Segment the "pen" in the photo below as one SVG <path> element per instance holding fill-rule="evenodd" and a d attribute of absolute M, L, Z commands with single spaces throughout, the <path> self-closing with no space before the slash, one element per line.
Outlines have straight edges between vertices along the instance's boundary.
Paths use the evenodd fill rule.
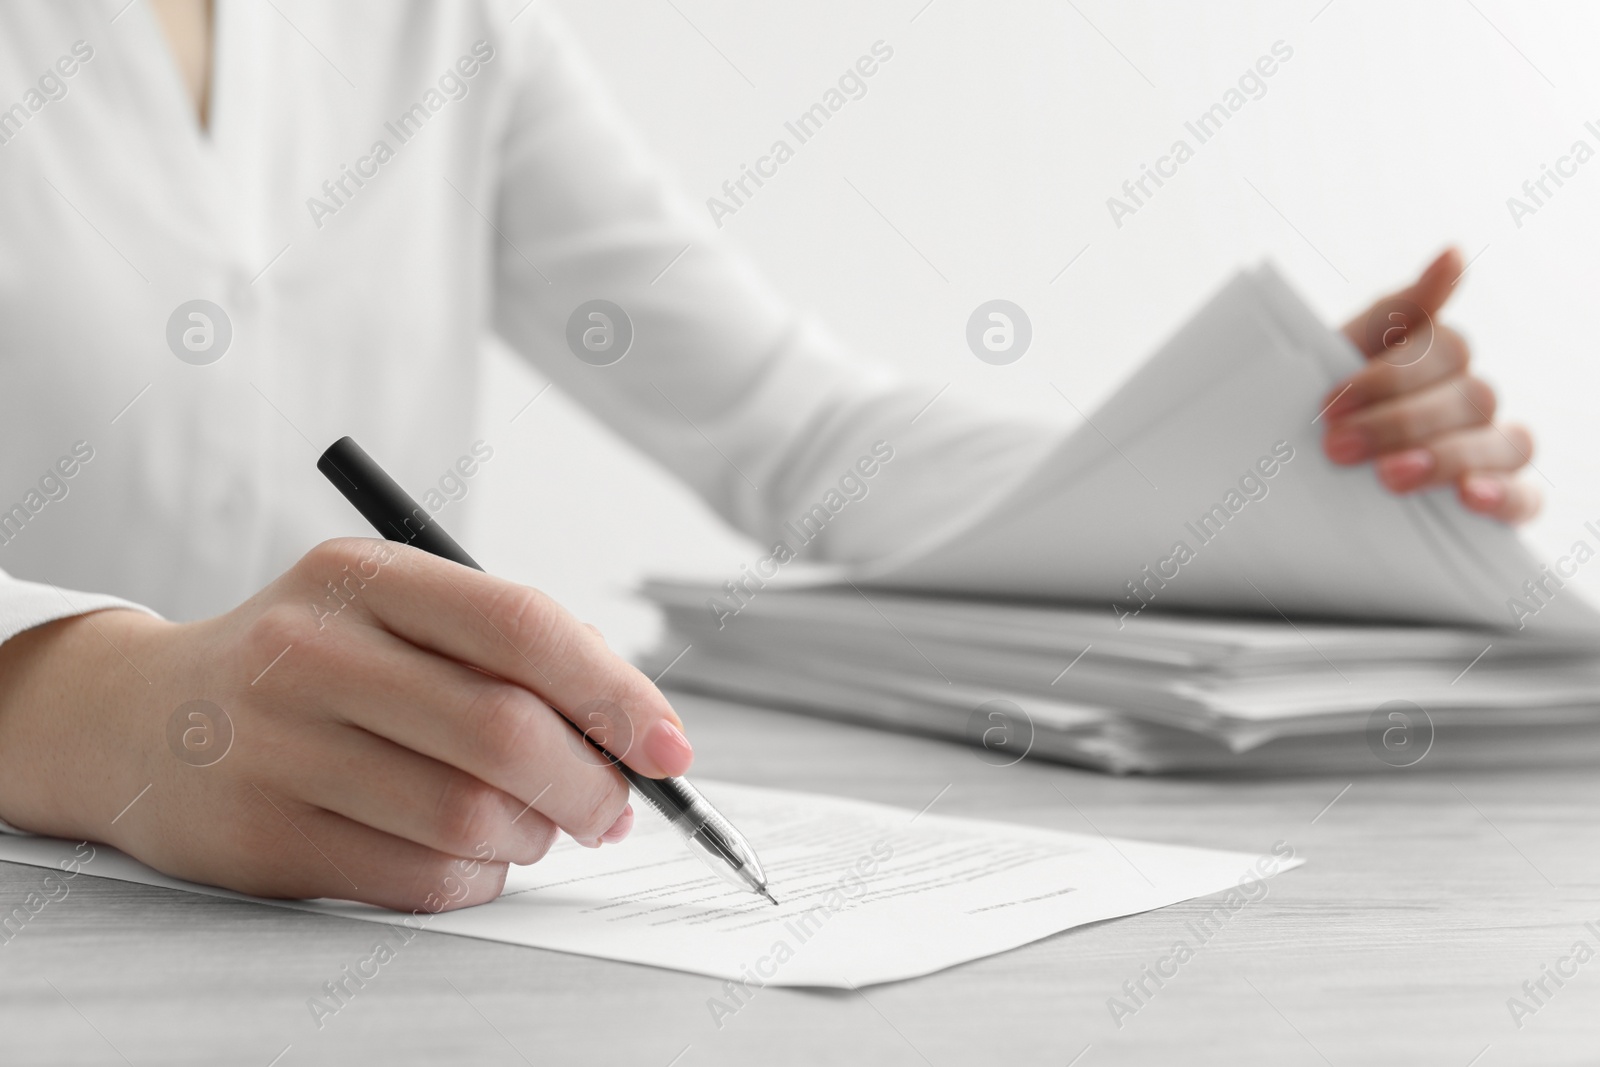
<path fill-rule="evenodd" d="M 348 435 L 330 446 L 318 460 L 318 469 L 335 485 L 373 527 L 388 540 L 406 544 L 480 571 L 484 569 L 434 521 L 430 513 L 412 498 Z M 776 905 L 757 855 L 741 834 L 686 779 L 679 777 L 652 779 L 639 773 L 585 736 L 586 740 L 625 777 L 633 789 L 661 814 L 713 871 L 728 882 L 759 894 Z"/>

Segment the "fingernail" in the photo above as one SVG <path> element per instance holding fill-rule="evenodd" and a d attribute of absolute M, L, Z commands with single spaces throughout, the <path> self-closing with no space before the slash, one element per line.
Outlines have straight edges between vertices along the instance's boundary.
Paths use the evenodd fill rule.
<path fill-rule="evenodd" d="M 1495 479 L 1476 476 L 1471 476 L 1463 482 L 1462 493 L 1470 507 L 1475 510 L 1493 511 L 1502 505 L 1505 495 L 1505 487 Z"/>
<path fill-rule="evenodd" d="M 1322 418 L 1325 423 L 1331 423 L 1343 416 L 1361 408 L 1363 404 L 1360 394 L 1350 384 L 1344 384 L 1331 391 L 1324 401 L 1325 406 L 1322 412 Z"/>
<path fill-rule="evenodd" d="M 583 847 L 590 849 L 598 849 L 601 844 L 601 839 L 583 839 L 574 837 L 573 840 Z"/>
<path fill-rule="evenodd" d="M 601 842 L 615 844 L 626 838 L 631 830 L 634 820 L 634 810 L 630 802 L 614 823 L 600 838 Z"/>
<path fill-rule="evenodd" d="M 1350 464 L 1359 462 L 1367 458 L 1370 452 L 1366 435 L 1360 427 L 1340 427 L 1329 431 L 1324 440 L 1324 449 L 1329 458 L 1338 463 Z"/>
<path fill-rule="evenodd" d="M 1379 478 L 1390 491 L 1403 492 L 1421 486 L 1436 467 L 1436 460 L 1431 450 L 1424 448 L 1415 448 L 1380 458 L 1376 465 Z"/>
<path fill-rule="evenodd" d="M 646 754 L 669 776 L 678 776 L 686 773 L 693 760 L 693 748 L 679 728 L 668 720 L 659 720 L 651 730 L 645 742 Z"/>

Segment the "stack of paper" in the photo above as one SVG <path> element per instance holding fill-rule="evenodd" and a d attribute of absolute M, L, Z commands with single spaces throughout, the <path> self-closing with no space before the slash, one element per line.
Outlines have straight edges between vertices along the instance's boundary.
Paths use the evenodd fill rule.
<path fill-rule="evenodd" d="M 1518 747 L 1546 747 L 1549 730 L 1600 740 L 1600 613 L 1501 524 L 1465 513 L 1448 489 L 1399 499 L 1382 490 L 1369 467 L 1337 468 L 1321 456 L 1319 406 L 1330 386 L 1360 367 L 1360 354 L 1316 318 L 1269 267 L 1235 279 L 1004 500 L 933 543 L 916 544 L 870 572 L 820 583 L 654 582 L 644 592 L 663 607 L 669 629 L 652 666 L 660 670 L 689 646 L 662 683 L 740 699 L 944 734 L 1002 748 L 1121 770 L 1199 769 L 1259 764 L 1292 770 L 1378 758 L 1396 764 L 1447 738 L 1454 757 L 1510 758 Z M 1562 568 L 1567 573 L 1600 550 L 1600 533 L 1589 531 Z"/>
<path fill-rule="evenodd" d="M 1600 725 L 1600 659 L 1544 639 L 1461 629 L 1370 626 L 1148 613 L 1120 629 L 1110 610 L 938 598 L 849 587 L 766 591 L 719 631 L 707 603 L 716 588 L 693 583 L 652 583 L 646 591 L 666 610 L 672 656 L 688 648 L 661 684 L 724 697 L 961 738 L 994 750 L 996 760 L 1025 753 L 1119 771 L 1193 770 L 1257 765 L 1287 770 L 1420 760 L 1436 733 L 1454 758 L 1510 759 L 1521 749 L 1542 749 L 1548 730 Z"/>

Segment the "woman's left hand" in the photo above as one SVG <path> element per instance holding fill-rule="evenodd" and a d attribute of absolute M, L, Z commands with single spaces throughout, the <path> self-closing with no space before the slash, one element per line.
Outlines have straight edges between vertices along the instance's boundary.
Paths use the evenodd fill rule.
<path fill-rule="evenodd" d="M 1532 459 L 1533 439 L 1524 426 L 1495 422 L 1496 397 L 1492 387 L 1470 373 L 1470 350 L 1463 336 L 1435 319 L 1465 267 L 1458 251 L 1451 248 L 1436 258 L 1410 287 L 1382 299 L 1344 326 L 1344 333 L 1368 360 L 1366 367 L 1333 388 L 1323 400 L 1324 451 L 1335 464 L 1352 465 L 1373 460 L 1380 483 L 1398 495 L 1451 484 L 1467 509 L 1510 523 L 1524 522 L 1536 513 L 1542 500 L 1537 488 L 1515 474 Z"/>

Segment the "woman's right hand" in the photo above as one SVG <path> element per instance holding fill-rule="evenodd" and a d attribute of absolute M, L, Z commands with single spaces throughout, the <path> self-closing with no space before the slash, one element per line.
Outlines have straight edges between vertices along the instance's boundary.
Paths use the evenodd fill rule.
<path fill-rule="evenodd" d="M 633 822 L 625 779 L 583 740 L 573 723 L 645 776 L 682 775 L 693 758 L 679 718 L 655 686 L 556 603 L 536 591 L 397 544 L 350 538 L 321 544 L 264 590 L 225 616 L 177 625 L 124 609 L 74 616 L 27 631 L 0 646 L 0 817 L 21 829 L 111 844 L 168 874 L 264 896 L 349 898 L 407 911 L 465 906 L 493 899 L 502 889 L 507 864 L 541 859 L 561 829 L 588 846 L 621 840 Z"/>

